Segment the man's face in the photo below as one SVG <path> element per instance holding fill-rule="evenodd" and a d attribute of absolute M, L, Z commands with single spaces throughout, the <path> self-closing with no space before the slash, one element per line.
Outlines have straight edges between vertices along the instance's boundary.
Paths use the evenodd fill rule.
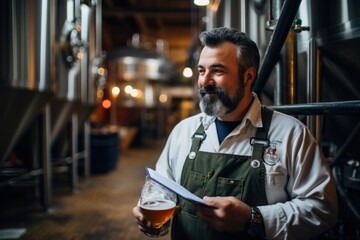
<path fill-rule="evenodd" d="M 200 106 L 201 111 L 210 116 L 222 116 L 232 112 L 237 108 L 244 95 L 244 84 L 242 75 L 239 72 L 236 54 L 237 50 L 236 45 L 226 42 L 214 47 L 204 47 L 201 53 L 198 65 L 199 76 L 198 79 Z"/>

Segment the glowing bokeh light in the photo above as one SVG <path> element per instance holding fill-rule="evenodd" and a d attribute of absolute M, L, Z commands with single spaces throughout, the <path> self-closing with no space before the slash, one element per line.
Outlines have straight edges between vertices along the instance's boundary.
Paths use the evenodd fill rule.
<path fill-rule="evenodd" d="M 108 99 L 104 99 L 102 102 L 102 107 L 105 109 L 109 109 L 112 105 L 111 101 Z"/>
<path fill-rule="evenodd" d="M 115 99 L 119 94 L 120 92 L 120 88 L 116 86 L 115 85 L 112 89 L 112 95 Z"/>
<path fill-rule="evenodd" d="M 132 89 L 130 95 L 133 97 L 138 97 L 139 96 L 139 92 L 138 89 Z"/>
<path fill-rule="evenodd" d="M 187 78 L 189 78 L 193 76 L 193 72 L 191 68 L 189 67 L 185 67 L 187 68 L 184 68 L 183 72 L 183 76 Z"/>
<path fill-rule="evenodd" d="M 131 93 L 133 89 L 134 88 L 130 85 L 128 85 L 125 87 L 125 91 L 127 94 L 131 94 Z"/>
<path fill-rule="evenodd" d="M 168 99 L 168 96 L 165 94 L 161 94 L 159 97 L 159 101 L 162 103 L 166 103 Z"/>

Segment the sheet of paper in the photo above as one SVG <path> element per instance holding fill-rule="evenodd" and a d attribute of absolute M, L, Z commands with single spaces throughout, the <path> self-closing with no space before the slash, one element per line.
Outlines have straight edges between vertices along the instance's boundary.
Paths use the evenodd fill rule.
<path fill-rule="evenodd" d="M 164 176 L 158 173 L 150 168 L 146 168 L 147 175 L 155 181 L 172 191 L 176 193 L 185 199 L 189 201 L 204 205 L 206 205 L 203 201 L 202 199 L 195 195 L 179 184 Z"/>

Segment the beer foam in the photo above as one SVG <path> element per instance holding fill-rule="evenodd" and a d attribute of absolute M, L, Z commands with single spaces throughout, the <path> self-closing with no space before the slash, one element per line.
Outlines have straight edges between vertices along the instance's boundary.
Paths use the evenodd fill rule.
<path fill-rule="evenodd" d="M 141 204 L 141 207 L 145 209 L 154 210 L 164 210 L 169 209 L 175 207 L 176 204 L 174 202 L 167 200 L 162 199 L 156 200 L 158 199 L 154 199 L 146 201 L 145 202 Z"/>

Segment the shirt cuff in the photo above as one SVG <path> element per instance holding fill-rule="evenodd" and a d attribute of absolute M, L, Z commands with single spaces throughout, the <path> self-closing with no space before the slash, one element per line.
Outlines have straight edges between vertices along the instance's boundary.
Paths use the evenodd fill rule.
<path fill-rule="evenodd" d="M 269 239 L 284 239 L 285 234 L 284 229 L 286 222 L 286 215 L 282 208 L 279 205 L 275 204 L 276 205 L 259 206 L 258 208 L 260 211 L 263 218 L 263 222 L 264 224 L 266 237 Z"/>

